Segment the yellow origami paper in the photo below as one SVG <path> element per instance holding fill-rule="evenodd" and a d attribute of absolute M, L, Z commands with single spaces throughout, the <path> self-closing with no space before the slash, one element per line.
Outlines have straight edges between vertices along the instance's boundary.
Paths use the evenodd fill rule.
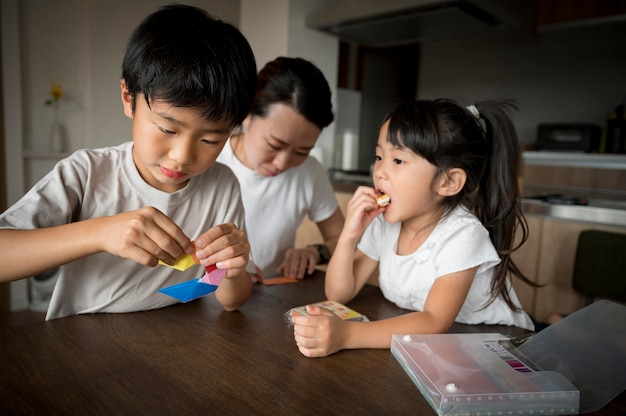
<path fill-rule="evenodd" d="M 187 254 L 176 262 L 174 265 L 169 265 L 159 260 L 159 264 L 176 269 L 181 271 L 185 271 L 186 270 L 195 264 L 197 264 L 191 254 Z"/>

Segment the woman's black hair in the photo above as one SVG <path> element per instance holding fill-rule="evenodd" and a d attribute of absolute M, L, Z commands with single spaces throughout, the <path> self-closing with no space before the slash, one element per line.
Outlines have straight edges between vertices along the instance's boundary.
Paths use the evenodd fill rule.
<path fill-rule="evenodd" d="M 122 66 L 122 77 L 133 100 L 133 111 L 138 95 L 143 94 L 149 106 L 153 100 L 162 100 L 175 107 L 203 107 L 203 117 L 213 120 L 225 120 L 233 126 L 240 124 L 248 113 L 254 94 L 257 78 L 255 58 L 249 44 L 239 30 L 232 25 L 211 16 L 204 10 L 193 6 L 173 4 L 161 8 L 144 19 L 131 36 L 126 51 Z"/>
<path fill-rule="evenodd" d="M 311 122 L 321 129 L 325 128 L 333 121 L 334 117 L 332 110 L 331 91 L 327 81 L 323 74 L 313 63 L 301 58 L 278 57 L 264 66 L 259 72 L 256 93 L 250 114 L 263 117 L 267 116 L 270 106 L 279 103 L 288 105 Z"/>
<path fill-rule="evenodd" d="M 511 253 L 522 245 L 528 238 L 528 225 L 521 209 L 520 192 L 518 181 L 519 147 L 516 131 L 506 111 L 518 108 L 511 100 L 477 102 L 472 109 L 462 107 L 452 100 L 439 99 L 435 100 L 422 100 L 404 103 L 395 108 L 384 120 L 389 121 L 388 141 L 395 146 L 406 148 L 430 162 L 443 174 L 450 169 L 459 168 L 465 171 L 467 179 L 463 188 L 458 194 L 443 199 L 448 211 L 461 204 L 473 212 L 486 228 L 501 260 L 491 284 L 491 296 L 487 305 L 500 295 L 511 309 L 518 310 L 509 295 L 507 277 L 509 273 L 534 287 L 539 286 L 524 275 L 511 258 Z M 520 229 L 522 237 L 516 241 L 516 232 Z"/>

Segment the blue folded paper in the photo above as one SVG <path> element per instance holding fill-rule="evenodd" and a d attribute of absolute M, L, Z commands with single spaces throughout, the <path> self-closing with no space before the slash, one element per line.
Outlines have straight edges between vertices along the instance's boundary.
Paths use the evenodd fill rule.
<path fill-rule="evenodd" d="M 217 291 L 218 286 L 206 283 L 200 282 L 200 278 L 196 278 L 191 280 L 163 288 L 157 291 L 175 298 L 183 302 L 187 302 Z"/>

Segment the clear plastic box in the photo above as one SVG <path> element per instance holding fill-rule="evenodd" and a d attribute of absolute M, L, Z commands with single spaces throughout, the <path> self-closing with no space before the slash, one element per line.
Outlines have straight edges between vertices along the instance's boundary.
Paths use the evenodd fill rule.
<path fill-rule="evenodd" d="M 487 333 L 483 334 L 447 334 L 393 335 L 391 347 L 392 353 L 438 415 L 568 415 L 579 414 L 580 391 L 566 378 L 556 371 L 543 371 L 527 359 L 519 357 L 506 335 Z"/>

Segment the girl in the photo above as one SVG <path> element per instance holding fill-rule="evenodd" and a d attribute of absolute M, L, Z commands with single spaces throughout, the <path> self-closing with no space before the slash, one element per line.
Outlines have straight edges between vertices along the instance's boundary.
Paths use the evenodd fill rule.
<path fill-rule="evenodd" d="M 315 270 L 315 265 L 327 262 L 343 226 L 344 219 L 325 169 L 317 160 L 309 156 L 322 130 L 333 121 L 330 87 L 321 71 L 312 63 L 301 58 L 280 57 L 265 65 L 258 75 L 257 89 L 250 113 L 244 122 L 244 131 L 231 137 L 218 159 L 232 169 L 240 182 L 252 255 L 259 278 L 280 274 L 301 279 Z M 295 248 L 296 231 L 306 214 L 316 223 L 324 240 L 324 245 Z"/>
<path fill-rule="evenodd" d="M 533 323 L 521 307 L 509 280 L 511 274 L 529 283 L 512 261 L 510 254 L 514 249 L 515 227 L 520 226 L 523 234 L 520 245 L 527 239 L 527 226 L 518 202 L 519 191 L 517 177 L 518 146 L 516 133 L 504 110 L 514 106 L 509 102 L 485 102 L 464 108 L 449 100 L 411 102 L 400 105 L 385 118 L 378 138 L 373 176 L 374 188 L 359 187 L 348 205 L 345 223 L 326 274 L 325 290 L 328 298 L 345 304 L 355 297 L 378 265 L 380 286 L 385 297 L 399 306 L 415 312 L 376 322 L 345 322 L 319 307 L 307 305 L 310 316 L 294 316 L 294 336 L 301 354 L 311 357 L 327 356 L 343 349 L 364 348 L 390 348 L 391 334 L 414 333 L 442 333 L 448 331 L 452 323 L 514 325 L 533 330 Z M 376 197 L 384 193 L 390 197 L 390 203 L 384 207 L 377 206 Z"/>

